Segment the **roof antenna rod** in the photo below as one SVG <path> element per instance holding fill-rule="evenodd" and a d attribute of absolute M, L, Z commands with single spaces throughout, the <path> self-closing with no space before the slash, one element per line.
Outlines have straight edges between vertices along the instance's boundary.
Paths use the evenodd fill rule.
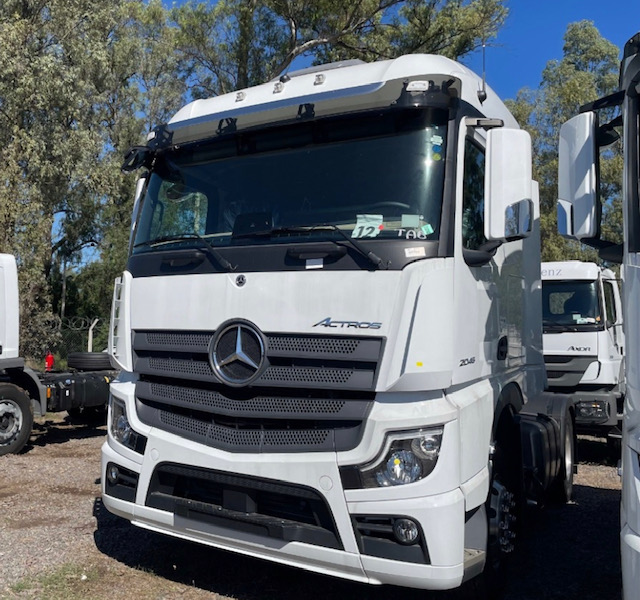
<path fill-rule="evenodd" d="M 479 100 L 481 104 L 485 101 L 487 97 L 486 86 L 486 70 L 485 66 L 486 54 L 486 40 L 483 40 L 482 47 L 482 57 L 483 61 L 482 74 L 482 89 L 478 90 L 477 95 Z"/>

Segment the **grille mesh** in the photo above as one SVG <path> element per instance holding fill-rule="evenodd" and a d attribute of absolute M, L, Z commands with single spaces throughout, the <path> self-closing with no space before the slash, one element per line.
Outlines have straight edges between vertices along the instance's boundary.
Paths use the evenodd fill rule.
<path fill-rule="evenodd" d="M 324 444 L 330 435 L 330 430 L 277 430 L 265 431 L 253 429 L 236 429 L 219 426 L 215 424 L 203 422 L 196 419 L 181 415 L 177 415 L 166 411 L 160 411 L 160 419 L 163 424 L 182 433 L 189 433 L 205 439 L 209 445 L 216 446 L 220 445 L 228 447 L 246 447 L 257 448 L 263 446 L 266 450 L 268 447 L 301 446 L 313 447 Z"/>
<path fill-rule="evenodd" d="M 283 381 L 301 383 L 307 383 L 346 384 L 353 374 L 353 370 L 347 369 L 342 370 L 334 369 L 300 368 L 271 367 L 262 375 L 261 379 L 265 381 Z"/>
<path fill-rule="evenodd" d="M 351 355 L 358 347 L 361 341 L 353 339 L 297 337 L 277 336 L 271 336 L 268 342 L 269 350 L 281 352 L 298 353 L 316 353 L 343 355 Z"/>
<path fill-rule="evenodd" d="M 243 414 L 248 412 L 257 413 L 308 414 L 338 414 L 345 405 L 345 401 L 314 398 L 276 397 L 258 397 L 245 400 L 233 400 L 213 391 L 152 383 L 150 387 L 154 397 L 161 398 L 171 401 L 175 400 L 196 408 L 205 408 L 223 410 L 228 413 L 236 412 Z"/>
<path fill-rule="evenodd" d="M 152 332 L 147 332 L 146 336 L 148 344 L 162 347 L 171 346 L 196 347 L 208 346 L 213 334 L 195 333 Z"/>

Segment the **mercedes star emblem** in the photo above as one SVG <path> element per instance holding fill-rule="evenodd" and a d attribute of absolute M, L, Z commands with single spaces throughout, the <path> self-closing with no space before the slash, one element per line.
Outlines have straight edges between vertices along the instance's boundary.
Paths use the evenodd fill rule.
<path fill-rule="evenodd" d="M 256 327 L 246 321 L 235 321 L 222 325 L 212 340 L 210 350 L 210 363 L 215 374 L 224 383 L 236 387 L 248 385 L 260 375 L 265 361 L 265 344 L 262 335 Z"/>

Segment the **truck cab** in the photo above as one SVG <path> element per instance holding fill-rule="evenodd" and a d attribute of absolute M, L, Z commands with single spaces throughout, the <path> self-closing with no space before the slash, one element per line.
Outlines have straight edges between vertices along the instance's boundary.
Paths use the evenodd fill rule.
<path fill-rule="evenodd" d="M 248 555 L 358 581 L 426 589 L 454 589 L 485 570 L 496 571 L 513 546 L 516 506 L 522 505 L 523 453 L 529 452 L 528 480 L 539 488 L 573 473 L 557 452 L 572 445 L 571 426 L 524 412 L 544 389 L 537 187 L 531 176 L 531 141 L 493 91 L 466 67 L 441 56 L 414 55 L 373 63 L 325 65 L 289 74 L 262 85 L 189 104 L 126 156 L 124 170 L 140 172 L 127 267 L 115 285 L 109 349 L 120 374 L 111 385 L 108 437 L 101 454 L 104 507 L 141 527 Z"/>
<path fill-rule="evenodd" d="M 607 437 L 615 448 L 621 437 L 620 424 L 624 391 L 624 336 L 622 328 L 622 308 L 619 288 L 615 273 L 596 264 L 574 260 L 559 262 L 546 262 L 541 264 L 544 355 L 549 391 L 573 394 L 575 401 L 577 431 Z"/>

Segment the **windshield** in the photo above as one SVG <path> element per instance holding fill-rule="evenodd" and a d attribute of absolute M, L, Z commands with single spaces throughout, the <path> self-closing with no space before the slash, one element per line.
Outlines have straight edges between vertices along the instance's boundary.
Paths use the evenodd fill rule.
<path fill-rule="evenodd" d="M 597 282 L 593 281 L 543 281 L 542 291 L 543 305 L 543 326 L 548 327 L 556 326 L 567 327 L 600 324 L 602 321 L 600 311 L 600 305 L 598 301 Z"/>
<path fill-rule="evenodd" d="M 165 152 L 157 158 L 147 186 L 134 238 L 133 253 L 148 252 L 160 247 L 197 247 L 204 241 L 215 247 L 285 243 L 295 237 L 295 243 L 309 239 L 339 240 L 347 236 L 361 241 L 390 239 L 437 240 L 439 235 L 445 164 L 447 111 L 436 109 L 412 109 L 329 119 L 304 121 L 254 132 L 243 132 Z"/>

